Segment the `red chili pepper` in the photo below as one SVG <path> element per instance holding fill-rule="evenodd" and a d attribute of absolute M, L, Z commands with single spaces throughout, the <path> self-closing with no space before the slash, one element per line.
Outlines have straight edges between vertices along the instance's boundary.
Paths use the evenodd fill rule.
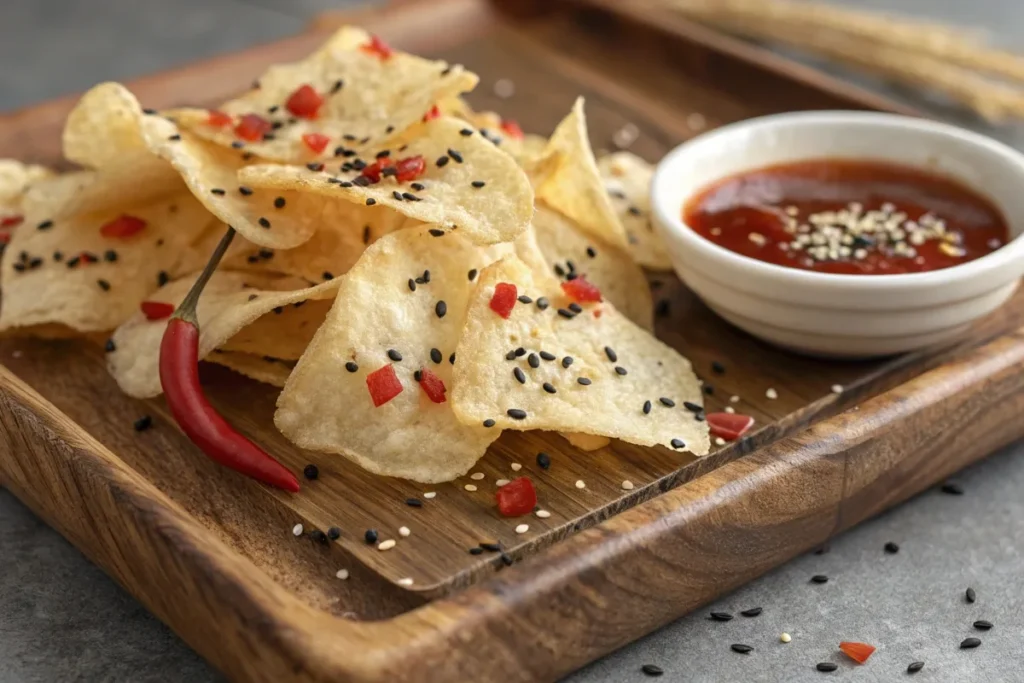
<path fill-rule="evenodd" d="M 16 215 L 10 215 L 0 218 L 0 227 L 7 228 L 15 227 L 21 224 L 24 220 L 24 216 L 15 214 Z"/>
<path fill-rule="evenodd" d="M 438 118 L 440 114 L 439 106 L 435 105 L 423 116 L 422 121 L 425 122 Z"/>
<path fill-rule="evenodd" d="M 303 143 L 312 151 L 317 154 L 321 154 L 328 145 L 330 141 L 329 137 L 325 135 L 317 133 L 306 133 L 301 136 Z"/>
<path fill-rule="evenodd" d="M 840 643 L 839 647 L 841 651 L 859 664 L 865 663 L 871 655 L 875 652 L 876 648 L 868 644 L 857 642 L 849 642 L 845 641 Z"/>
<path fill-rule="evenodd" d="M 516 139 L 522 139 L 524 136 L 524 132 L 516 121 L 511 119 L 503 119 L 500 125 L 502 131 L 511 138 Z"/>
<path fill-rule="evenodd" d="M 501 515 L 507 517 L 521 516 L 532 512 L 537 504 L 537 495 L 531 480 L 526 477 L 520 477 L 499 488 L 496 493 L 497 506 Z"/>
<path fill-rule="evenodd" d="M 209 112 L 207 121 L 208 125 L 220 128 L 227 127 L 233 123 L 233 117 L 226 113 L 218 110 L 210 110 Z"/>
<path fill-rule="evenodd" d="M 377 35 L 372 35 L 369 43 L 361 46 L 362 51 L 372 55 L 378 56 L 382 61 L 386 61 L 392 56 L 393 52 L 391 48 L 381 39 Z"/>
<path fill-rule="evenodd" d="M 489 303 L 490 308 L 496 313 L 503 318 L 508 319 L 515 304 L 517 299 L 517 290 L 516 285 L 509 283 L 499 283 L 495 286 L 495 290 Z"/>
<path fill-rule="evenodd" d="M 292 93 L 287 100 L 285 105 L 287 110 L 299 118 L 314 119 L 318 117 L 320 109 L 324 101 L 323 97 L 309 84 L 303 84 Z"/>
<path fill-rule="evenodd" d="M 234 130 L 235 134 L 241 139 L 249 141 L 258 141 L 262 140 L 263 136 L 273 130 L 271 123 L 259 115 L 250 113 L 242 116 L 239 121 Z"/>
<path fill-rule="evenodd" d="M 399 160 L 396 165 L 396 180 L 400 182 L 410 182 L 421 176 L 425 171 L 426 167 L 426 163 L 422 154 L 417 156 L 409 157 Z"/>
<path fill-rule="evenodd" d="M 568 281 L 562 282 L 561 287 L 566 294 L 575 301 L 584 303 L 591 302 L 598 302 L 602 301 L 602 296 L 598 287 L 591 283 L 583 276 Z"/>
<path fill-rule="evenodd" d="M 146 319 L 152 321 L 165 319 L 169 317 L 174 313 L 175 307 L 170 303 L 151 301 L 144 301 L 140 303 L 140 308 Z"/>
<path fill-rule="evenodd" d="M 419 384 L 430 400 L 435 403 L 442 403 L 446 402 L 446 388 L 442 379 L 428 369 L 422 369 L 420 372 Z"/>
<path fill-rule="evenodd" d="M 706 415 L 706 420 L 712 435 L 731 441 L 739 438 L 754 425 L 754 418 L 746 415 L 725 413 L 710 413 Z"/>
<path fill-rule="evenodd" d="M 375 407 L 380 407 L 391 400 L 403 391 L 403 386 L 398 378 L 392 365 L 386 365 L 367 375 L 366 382 L 370 395 Z"/>
<path fill-rule="evenodd" d="M 199 327 L 196 311 L 196 304 L 206 284 L 233 238 L 234 230 L 229 228 L 207 265 L 171 318 L 163 335 L 160 348 L 159 369 L 161 384 L 172 415 L 189 439 L 214 461 L 260 481 L 291 492 L 299 491 L 299 481 L 290 471 L 251 441 L 233 429 L 206 399 L 199 382 L 198 365 Z"/>
<path fill-rule="evenodd" d="M 104 237 L 117 238 L 126 238 L 136 234 L 145 228 L 147 224 L 145 220 L 129 215 L 124 214 L 100 227 L 100 232 Z"/>

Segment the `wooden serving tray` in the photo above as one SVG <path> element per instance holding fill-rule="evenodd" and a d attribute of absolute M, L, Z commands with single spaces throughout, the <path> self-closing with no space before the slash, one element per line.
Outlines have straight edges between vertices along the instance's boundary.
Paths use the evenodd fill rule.
<path fill-rule="evenodd" d="M 104 369 L 103 352 L 84 341 L 0 339 L 0 482 L 45 518 L 221 670 L 237 680 L 382 681 L 550 681 L 721 595 L 1023 435 L 1024 383 L 1024 295 L 1019 295 L 954 346 L 882 361 L 846 363 L 801 358 L 765 345 L 718 320 L 671 275 L 651 278 L 656 300 L 667 300 L 668 314 L 658 319 L 658 335 L 685 353 L 712 388 L 708 411 L 730 405 L 757 418 L 759 431 L 702 459 L 621 444 L 582 454 L 555 434 L 506 432 L 475 469 L 486 477 L 427 487 L 369 475 L 338 457 L 300 451 L 271 426 L 275 392 L 218 367 L 203 368 L 211 399 L 234 423 L 295 470 L 316 462 L 321 477 L 293 496 L 270 490 L 210 463 L 177 430 L 162 400 L 137 401 L 122 395 Z M 325 16 L 307 35 L 130 83 L 146 107 L 217 103 L 246 85 L 267 65 L 309 53 L 340 20 L 359 23 L 405 49 L 464 63 L 482 76 L 472 104 L 517 118 L 526 130 L 548 133 L 583 93 L 595 148 L 608 146 L 612 133 L 630 121 L 642 131 L 633 151 L 652 159 L 705 128 L 759 114 L 806 108 L 902 109 L 884 100 L 669 15 L 650 14 L 612 0 L 515 3 L 516 16 L 503 14 L 483 0 L 411 0 L 368 12 Z M 59 130 L 74 97 L 0 117 L 0 154 L 49 164 L 59 161 Z M 509 521 L 497 516 L 493 501 L 496 478 L 513 478 L 512 462 L 533 479 L 550 518 Z M 327 546 L 291 534 L 297 522 L 308 530 L 340 526 L 343 537 Z M 499 555 L 466 552 L 482 541 L 501 541 L 518 566 L 505 567 Z M 367 527 L 400 543 L 384 553 L 361 540 Z M 499 100 L 491 86 L 502 77 L 515 82 L 516 96 Z M 131 422 L 143 414 L 153 415 L 155 428 L 136 434 Z M 540 450 L 553 458 L 549 471 L 535 464 Z M 512 529 L 523 520 L 532 528 L 519 536 Z M 713 360 L 727 366 L 724 375 L 711 372 Z M 424 500 L 420 509 L 405 505 L 410 496 Z"/>

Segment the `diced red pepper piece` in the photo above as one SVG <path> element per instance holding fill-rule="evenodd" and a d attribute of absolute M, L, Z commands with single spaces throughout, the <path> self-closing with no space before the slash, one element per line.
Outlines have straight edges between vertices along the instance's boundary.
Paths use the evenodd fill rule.
<path fill-rule="evenodd" d="M 421 176 L 425 171 L 426 167 L 426 163 L 422 154 L 417 156 L 409 157 L 399 160 L 396 164 L 396 180 L 400 182 L 410 182 Z"/>
<path fill-rule="evenodd" d="M 11 237 L 10 233 L 0 233 L 0 244 L 8 244 L 11 238 Z"/>
<path fill-rule="evenodd" d="M 737 439 L 750 429 L 754 424 L 754 418 L 750 416 L 746 415 L 719 412 L 706 414 L 706 418 L 711 434 L 729 441 Z"/>
<path fill-rule="evenodd" d="M 271 123 L 259 115 L 250 113 L 242 115 L 234 130 L 235 134 L 241 139 L 249 141 L 257 141 L 262 140 L 264 134 L 268 133 L 273 129 Z"/>
<path fill-rule="evenodd" d="M 174 313 L 175 306 L 169 303 L 152 301 L 143 301 L 140 305 L 140 309 L 147 319 L 151 321 L 160 320 L 168 318 Z"/>
<path fill-rule="evenodd" d="M 507 283 L 497 283 L 489 305 L 492 310 L 504 319 L 508 319 L 517 300 L 517 289 L 515 284 Z"/>
<path fill-rule="evenodd" d="M 386 61 L 392 56 L 393 52 L 391 48 L 380 38 L 376 35 L 372 35 L 369 43 L 365 44 L 361 46 L 362 51 L 372 55 L 378 56 L 382 61 Z"/>
<path fill-rule="evenodd" d="M 207 123 L 211 126 L 222 128 L 229 126 L 233 123 L 233 117 L 226 113 L 218 110 L 210 110 Z"/>
<path fill-rule="evenodd" d="M 865 643 L 844 641 L 840 643 L 839 647 L 841 651 L 859 664 L 864 664 L 875 651 L 875 647 Z"/>
<path fill-rule="evenodd" d="M 384 157 L 367 166 L 362 170 L 361 175 L 369 180 L 373 184 L 380 182 L 383 170 L 391 166 L 393 161 L 388 157 Z"/>
<path fill-rule="evenodd" d="M 440 114 L 439 106 L 435 105 L 423 116 L 422 121 L 425 122 L 438 118 Z"/>
<path fill-rule="evenodd" d="M 24 219 L 24 215 L 15 214 L 0 217 L 0 227 L 5 228 L 11 228 L 20 225 Z"/>
<path fill-rule="evenodd" d="M 287 100 L 285 106 L 287 110 L 297 117 L 309 119 L 314 119 L 318 117 L 320 109 L 324 101 L 323 97 L 309 84 L 303 84 L 292 93 Z"/>
<path fill-rule="evenodd" d="M 500 125 L 501 130 L 508 136 L 515 139 L 521 139 L 524 137 L 524 133 L 519 125 L 515 120 L 509 119 L 503 119 Z"/>
<path fill-rule="evenodd" d="M 303 143 L 312 151 L 317 154 L 321 154 L 330 142 L 330 138 L 325 135 L 317 133 L 306 133 L 301 136 Z"/>
<path fill-rule="evenodd" d="M 561 287 L 566 294 L 575 301 L 585 303 L 602 301 L 602 296 L 598 287 L 591 283 L 583 276 L 568 281 L 562 282 Z"/>
<path fill-rule="evenodd" d="M 421 369 L 419 384 L 430 400 L 435 403 L 442 403 L 446 402 L 446 388 L 442 379 L 428 369 Z"/>
<path fill-rule="evenodd" d="M 521 516 L 532 512 L 537 504 L 537 497 L 535 489 L 530 479 L 526 477 L 520 477 L 497 489 L 496 498 L 499 512 L 502 516 L 509 517 Z"/>
<path fill-rule="evenodd" d="M 378 407 L 388 402 L 398 395 L 403 391 L 403 386 L 398 378 L 392 365 L 386 365 L 367 375 L 366 382 L 370 395 L 375 407 Z"/>
<path fill-rule="evenodd" d="M 81 252 L 79 255 L 79 262 L 82 264 L 88 264 L 95 263 L 98 259 L 94 256 L 87 252 Z"/>
<path fill-rule="evenodd" d="M 101 236 L 112 238 L 126 238 L 136 234 L 144 229 L 147 224 L 145 220 L 130 215 L 122 214 L 122 215 L 107 223 L 100 227 Z"/>

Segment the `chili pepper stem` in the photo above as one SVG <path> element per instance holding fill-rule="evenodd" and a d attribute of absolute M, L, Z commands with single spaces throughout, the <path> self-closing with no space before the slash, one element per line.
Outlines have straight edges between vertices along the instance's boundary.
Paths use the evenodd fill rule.
<path fill-rule="evenodd" d="M 198 326 L 198 321 L 196 310 L 199 298 L 207 283 L 212 276 L 234 238 L 235 232 L 234 227 L 228 226 L 226 233 L 221 239 L 203 270 L 173 314 L 172 318 L 180 318 Z"/>

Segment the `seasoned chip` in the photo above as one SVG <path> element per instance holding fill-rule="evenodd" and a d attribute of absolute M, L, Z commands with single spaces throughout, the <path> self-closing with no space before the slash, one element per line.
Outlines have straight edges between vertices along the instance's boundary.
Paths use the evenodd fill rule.
<path fill-rule="evenodd" d="M 354 203 L 387 206 L 404 215 L 423 222 L 436 223 L 435 229 L 458 230 L 459 234 L 478 244 L 491 244 L 513 240 L 527 227 L 533 211 L 533 194 L 528 178 L 515 161 L 477 133 L 462 135 L 466 125 L 457 119 L 442 117 L 422 124 L 392 147 L 379 150 L 369 159 L 353 158 L 338 174 L 329 169 L 318 171 L 296 166 L 264 165 L 246 167 L 239 172 L 240 182 L 270 192 L 297 192 L 310 197 L 328 197 L 330 202 L 348 201 Z"/>
<path fill-rule="evenodd" d="M 172 112 L 181 123 L 201 136 L 226 147 L 235 142 L 244 142 L 247 150 L 267 160 L 298 163 L 327 158 L 347 150 L 362 150 L 393 138 L 429 115 L 433 106 L 441 100 L 472 90 L 479 79 L 460 65 L 450 65 L 389 49 L 361 28 L 342 27 L 320 50 L 301 62 L 273 66 L 259 78 L 258 86 L 219 107 L 220 116 L 201 110 L 184 110 Z"/>
<path fill-rule="evenodd" d="M 59 218 L 61 204 L 34 204 L 23 226 L 15 232 L 4 254 L 0 276 L 4 297 L 0 318 L 0 330 L 54 323 L 84 332 L 111 330 L 131 316 L 146 296 L 158 288 L 161 280 L 179 274 L 189 246 L 210 224 L 212 218 L 188 192 L 156 202 L 117 208 L 95 213 Z M 36 184 L 41 196 L 46 195 L 44 186 L 54 182 L 59 187 L 64 181 L 58 177 Z M 61 201 L 60 191 L 54 191 L 55 202 Z"/>
<path fill-rule="evenodd" d="M 261 279 L 252 274 L 217 271 L 211 278 L 199 300 L 197 313 L 200 326 L 199 357 L 203 359 L 237 333 L 263 316 L 284 315 L 273 312 L 298 302 L 332 297 L 340 281 L 330 281 L 314 287 L 301 288 L 294 278 L 276 279 Z M 159 348 L 168 318 L 151 319 L 136 305 L 135 313 L 115 331 L 112 337 L 114 350 L 107 354 L 108 370 L 125 393 L 138 398 L 152 397 L 161 394 L 159 374 Z M 148 296 L 145 301 L 178 305 L 192 286 L 196 273 L 171 282 Z M 276 338 L 289 336 L 292 331 L 278 324 L 267 331 Z"/>
<path fill-rule="evenodd" d="M 601 158 L 598 162 L 598 167 L 613 205 L 626 232 L 630 250 L 635 260 L 643 267 L 654 270 L 668 271 L 673 268 L 667 251 L 653 224 L 651 216 L 650 187 L 653 175 L 653 167 L 644 160 L 629 152 L 618 152 Z"/>
<path fill-rule="evenodd" d="M 475 112 L 462 97 L 447 98 L 438 104 L 438 110 L 441 115 L 451 116 L 461 119 L 479 130 L 480 134 L 513 156 L 525 168 L 529 168 L 532 160 L 542 155 L 548 142 L 544 137 L 524 133 L 515 121 L 505 119 L 495 112 Z"/>
<path fill-rule="evenodd" d="M 580 230 L 574 223 L 545 207 L 538 205 L 533 222 L 538 246 L 548 265 L 549 271 L 566 283 L 575 278 L 584 278 L 600 290 L 601 295 L 635 323 L 648 330 L 653 329 L 653 303 L 649 287 L 643 272 L 628 253 Z"/>
<path fill-rule="evenodd" d="M 659 444 L 703 456 L 709 448 L 707 424 L 684 406 L 684 401 L 699 407 L 702 393 L 689 361 L 628 320 L 606 302 L 585 304 L 577 315 L 568 306 L 568 300 L 557 291 L 539 291 L 528 267 L 516 258 L 508 258 L 484 270 L 471 300 L 465 330 L 457 348 L 452 405 L 459 420 L 470 426 L 489 420 L 502 429 L 561 431 L 604 436 L 647 446 Z M 492 299 L 502 284 L 513 284 L 520 295 L 547 297 L 552 305 L 544 309 L 534 305 L 516 304 L 506 319 L 492 309 Z M 527 353 L 509 357 L 510 351 L 522 346 Z M 531 362 L 534 353 L 539 361 Z"/>
<path fill-rule="evenodd" d="M 571 219 L 585 231 L 623 249 L 627 248 L 626 233 L 605 190 L 589 141 L 583 106 L 583 98 L 579 98 L 568 116 L 558 125 L 541 157 L 533 162 L 534 166 L 554 165 L 534 182 L 538 203 L 544 203 Z"/>
<path fill-rule="evenodd" d="M 261 356 L 245 353 L 216 350 L 204 360 L 224 366 L 238 373 L 260 382 L 280 388 L 283 388 L 294 366 L 294 362 L 266 356 Z"/>
<path fill-rule="evenodd" d="M 429 225 L 395 232 L 374 243 L 344 278 L 331 312 L 294 370 L 279 399 L 275 422 L 284 435 L 301 447 L 341 454 L 374 473 L 429 483 L 447 481 L 467 472 L 501 431 L 458 423 L 444 395 L 452 390 L 453 355 L 461 333 L 467 301 L 476 273 L 509 247 L 478 248 L 454 234 L 437 240 Z"/>
<path fill-rule="evenodd" d="M 276 308 L 270 313 L 262 316 L 243 328 L 219 347 L 225 351 L 238 352 L 290 361 L 298 360 L 325 319 L 333 301 L 327 300 L 305 300 Z"/>
<path fill-rule="evenodd" d="M 39 165 L 24 164 L 19 161 L 11 159 L 0 159 L 0 211 L 5 206 L 19 201 L 31 184 L 54 176 L 54 172 L 47 168 Z"/>

